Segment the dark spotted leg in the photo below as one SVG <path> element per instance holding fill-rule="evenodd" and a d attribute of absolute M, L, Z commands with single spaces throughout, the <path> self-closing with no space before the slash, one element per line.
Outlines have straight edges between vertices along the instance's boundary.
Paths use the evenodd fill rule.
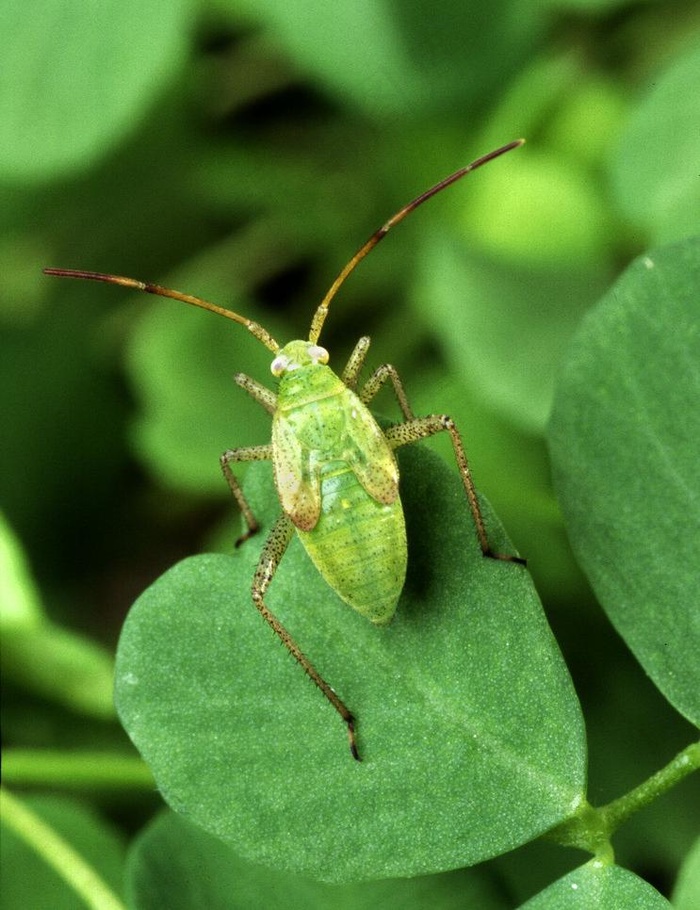
<path fill-rule="evenodd" d="M 464 447 L 453 420 L 445 415 L 432 415 L 416 419 L 409 403 L 401 380 L 395 368 L 389 364 L 384 364 L 376 369 L 358 393 L 363 403 L 368 404 L 387 381 L 391 381 L 396 398 L 405 418 L 404 422 L 384 430 L 392 449 L 416 442 L 442 431 L 450 433 L 456 460 L 476 529 L 482 553 L 486 557 L 526 565 L 526 560 L 517 556 L 494 552 L 490 546 Z M 369 337 L 363 337 L 358 342 L 342 375 L 343 381 L 353 390 L 357 389 L 358 376 L 363 365 L 370 342 Z"/>
<path fill-rule="evenodd" d="M 476 529 L 482 553 L 485 557 L 526 565 L 526 560 L 519 556 L 494 552 L 489 543 L 475 488 L 462 442 L 453 420 L 447 415 L 430 415 L 425 417 L 415 418 L 389 428 L 385 431 L 386 437 L 393 449 L 413 443 L 446 430 L 450 435 L 456 460 Z"/>
<path fill-rule="evenodd" d="M 243 515 L 248 530 L 236 540 L 235 547 L 239 546 L 259 530 L 259 525 L 241 489 L 240 485 L 231 468 L 232 463 L 251 461 L 272 460 L 272 444 L 266 445 L 232 449 L 223 453 L 220 459 L 221 468 L 227 483 Z M 235 374 L 234 380 L 242 388 L 255 400 L 270 413 L 274 414 L 277 399 L 276 394 L 244 373 Z"/>
<path fill-rule="evenodd" d="M 285 552 L 294 534 L 294 526 L 286 515 L 282 515 L 276 522 L 272 529 L 263 549 L 255 573 L 252 586 L 252 599 L 257 609 L 288 650 L 338 713 L 346 725 L 348 734 L 350 750 L 353 757 L 360 762 L 355 735 L 355 721 L 354 716 L 332 688 L 317 671 L 283 625 L 265 604 L 264 597 Z"/>
<path fill-rule="evenodd" d="M 220 460 L 221 468 L 227 483 L 240 509 L 248 529 L 234 542 L 237 548 L 259 530 L 259 524 L 252 511 L 231 468 L 232 463 L 251 461 L 272 460 L 272 444 L 228 450 L 221 455 Z"/>

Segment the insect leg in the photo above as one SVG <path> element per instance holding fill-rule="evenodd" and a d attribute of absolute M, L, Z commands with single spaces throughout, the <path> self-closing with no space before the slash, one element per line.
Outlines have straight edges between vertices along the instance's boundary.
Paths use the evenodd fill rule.
<path fill-rule="evenodd" d="M 517 556 L 494 552 L 489 543 L 475 488 L 461 438 L 451 417 L 444 415 L 430 415 L 426 417 L 414 418 L 385 430 L 385 435 L 390 445 L 395 448 L 421 440 L 442 431 L 447 431 L 450 435 L 456 460 L 475 525 L 482 553 L 486 557 L 519 563 L 525 565 L 527 560 Z"/>
<path fill-rule="evenodd" d="M 387 380 L 391 380 L 396 398 L 407 421 L 415 418 L 407 398 L 403 385 L 396 369 L 391 364 L 383 364 L 375 370 L 365 383 L 359 393 L 360 398 L 364 404 L 368 404 L 376 395 Z M 343 383 L 356 392 L 359 375 L 370 345 L 369 336 L 362 336 L 356 345 L 341 376 Z"/>
<path fill-rule="evenodd" d="M 228 450 L 221 455 L 220 460 L 221 468 L 227 483 L 242 513 L 248 529 L 242 536 L 237 539 L 235 546 L 239 546 L 259 529 L 259 525 L 244 495 L 231 467 L 231 463 L 238 462 L 272 460 L 272 444 L 234 449 Z"/>
<path fill-rule="evenodd" d="M 363 366 L 371 341 L 370 336 L 363 336 L 358 341 L 350 356 L 341 376 L 343 382 L 349 389 L 356 391 L 359 374 Z"/>
<path fill-rule="evenodd" d="M 283 625 L 264 603 L 264 597 L 290 541 L 294 534 L 294 525 L 286 515 L 282 515 L 275 523 L 265 544 L 254 577 L 252 587 L 252 599 L 257 609 L 309 677 L 316 685 L 342 718 L 347 728 L 351 753 L 356 760 L 361 761 L 356 745 L 353 715 L 331 687 L 316 670 Z"/>
<path fill-rule="evenodd" d="M 395 368 L 390 364 L 383 364 L 376 369 L 368 379 L 360 391 L 359 396 L 364 404 L 368 404 L 376 395 L 387 380 L 391 381 L 395 395 L 406 421 L 414 421 L 415 417 L 409 403 L 401 380 Z"/>
<path fill-rule="evenodd" d="M 273 392 L 257 381 L 243 373 L 239 373 L 234 375 L 234 381 L 256 401 L 264 407 L 270 414 L 274 414 L 277 406 L 277 396 Z"/>

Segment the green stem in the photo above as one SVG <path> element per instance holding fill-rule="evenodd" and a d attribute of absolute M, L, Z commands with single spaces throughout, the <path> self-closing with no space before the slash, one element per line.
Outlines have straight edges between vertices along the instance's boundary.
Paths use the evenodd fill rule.
<path fill-rule="evenodd" d="M 667 765 L 630 792 L 598 809 L 605 827 L 612 833 L 631 815 L 663 794 L 689 774 L 700 768 L 700 741 L 690 745 L 680 752 Z"/>
<path fill-rule="evenodd" d="M 632 814 L 650 803 L 695 770 L 700 769 L 700 742 L 689 745 L 663 768 L 630 792 L 600 808 L 594 808 L 584 801 L 573 815 L 547 833 L 546 838 L 562 845 L 579 848 L 593 854 L 602 862 L 609 864 L 615 860 L 610 840 L 615 831 Z"/>
<path fill-rule="evenodd" d="M 7 749 L 3 755 L 3 781 L 14 786 L 34 786 L 80 790 L 145 790 L 152 791 L 156 789 L 151 773 L 145 763 L 139 757 L 103 752 L 76 752 L 52 750 Z"/>
<path fill-rule="evenodd" d="M 52 828 L 2 786 L 0 790 L 0 814 L 5 825 L 33 849 L 75 892 L 91 910 L 126 910 L 125 906 L 93 868 Z"/>

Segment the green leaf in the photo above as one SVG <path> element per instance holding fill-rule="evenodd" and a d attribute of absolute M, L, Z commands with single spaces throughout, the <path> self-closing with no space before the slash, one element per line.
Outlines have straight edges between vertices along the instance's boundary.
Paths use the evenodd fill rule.
<path fill-rule="evenodd" d="M 672 66 L 651 83 L 653 87 L 648 95 L 640 104 L 623 134 L 611 166 L 613 188 L 619 204 L 626 215 L 646 228 L 655 243 L 668 243 L 700 232 L 700 183 L 697 163 L 700 157 L 700 93 L 690 90 L 691 86 L 700 84 L 700 47 L 696 47 L 673 62 Z"/>
<path fill-rule="evenodd" d="M 0 891 L 0 906 L 5 910 L 18 910 L 22 908 L 50 908 L 54 910 L 85 910 L 84 894 L 92 882 L 95 886 L 90 907 L 114 910 L 122 905 L 109 899 L 109 891 L 118 894 L 122 891 L 125 850 L 119 835 L 95 813 L 75 800 L 56 796 L 30 796 L 20 802 L 14 796 L 4 804 L 2 836 L 0 840 L 0 857 L 2 868 L 2 887 Z M 50 864 L 55 861 L 68 877 L 77 876 L 82 895 Z M 19 806 L 22 836 L 15 829 L 15 809 Z"/>
<path fill-rule="evenodd" d="M 672 896 L 672 902 L 676 910 L 696 910 L 700 903 L 700 838 L 698 838 L 686 857 L 681 868 Z"/>
<path fill-rule="evenodd" d="M 650 885 L 627 870 L 615 865 L 606 865 L 594 860 L 563 877 L 522 906 L 522 910 L 602 910 L 663 910 L 671 907 L 668 901 Z"/>
<path fill-rule="evenodd" d="M 700 238 L 653 251 L 635 261 L 585 321 L 569 351 L 561 377 L 549 430 L 554 476 L 573 548 L 609 618 L 667 699 L 690 720 L 700 724 L 700 614 L 697 608 L 698 562 L 698 529 L 700 525 L 700 407 L 700 328 L 697 317 L 700 294 Z"/>
<path fill-rule="evenodd" d="M 21 3 L 4 3 L 0 8 L 0 32 L 3 38 L 3 78 L 0 82 L 0 169 L 5 179 L 22 182 L 44 180 L 90 165 L 128 132 L 177 70 L 186 55 L 187 26 L 192 6 L 189 0 L 178 0 L 143 4 L 135 0 L 97 3 L 87 15 L 84 6 L 71 0 L 40 0 L 32 5 L 31 17 Z"/>
<path fill-rule="evenodd" d="M 405 880 L 397 879 L 351 885 L 331 885 L 268 869 L 243 861 L 224 843 L 172 813 L 163 813 L 138 837 L 131 850 L 127 866 L 127 887 L 135 910 L 234 910 L 238 908 L 264 907 L 268 910 L 326 910 L 329 906 L 341 910 L 360 910 L 380 907 L 384 910 L 417 910 L 428 907 L 438 910 L 499 910 L 503 905 L 498 891 L 483 872 L 467 870 Z"/>
<path fill-rule="evenodd" d="M 401 450 L 402 485 L 409 537 L 409 574 L 396 617 L 388 628 L 379 630 L 341 603 L 317 574 L 295 538 L 269 590 L 269 603 L 320 671 L 357 715 L 362 764 L 351 759 L 343 723 L 274 637 L 251 605 L 250 586 L 262 542 L 250 541 L 233 556 L 199 556 L 178 564 L 141 596 L 127 618 L 118 648 L 116 701 L 123 724 L 152 771 L 168 805 L 233 845 L 241 857 L 326 881 L 343 882 L 437 872 L 474 863 L 525 842 L 569 815 L 581 801 L 584 783 L 585 749 L 581 716 L 571 682 L 525 569 L 481 558 L 459 478 L 434 455 L 420 448 Z M 252 464 L 246 479 L 246 493 L 266 529 L 279 511 L 268 465 Z M 493 547 L 507 551 L 510 545 L 485 505 Z"/>

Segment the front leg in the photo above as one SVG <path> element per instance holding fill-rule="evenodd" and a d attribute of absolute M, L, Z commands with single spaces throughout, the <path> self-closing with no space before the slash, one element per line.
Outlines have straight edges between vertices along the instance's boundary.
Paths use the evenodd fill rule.
<path fill-rule="evenodd" d="M 220 460 L 221 468 L 227 483 L 241 511 L 247 526 L 247 531 L 236 540 L 235 547 L 239 546 L 259 529 L 259 525 L 243 493 L 239 483 L 231 467 L 231 463 L 267 460 L 272 460 L 272 444 L 257 446 L 228 450 L 221 455 Z"/>
<path fill-rule="evenodd" d="M 272 415 L 274 415 L 277 405 L 277 398 L 276 394 L 256 380 L 243 373 L 238 373 L 234 375 L 234 381 L 256 401 Z"/>
<path fill-rule="evenodd" d="M 388 379 L 391 381 L 396 398 L 406 420 L 412 420 L 414 415 L 409 403 L 401 380 L 395 368 L 390 364 L 383 364 L 375 370 L 359 391 L 357 388 L 360 372 L 364 363 L 370 344 L 369 336 L 362 336 L 356 345 L 341 376 L 342 381 L 353 391 L 357 391 L 361 401 L 365 404 L 369 404 Z"/>
<path fill-rule="evenodd" d="M 367 336 L 363 336 L 358 341 L 341 375 L 341 379 L 345 385 L 353 391 L 357 391 L 357 386 L 359 375 L 361 371 L 370 345 L 371 339 Z"/>
<path fill-rule="evenodd" d="M 396 399 L 406 420 L 410 421 L 415 419 L 412 409 L 409 403 L 401 380 L 395 368 L 390 364 L 383 364 L 378 367 L 368 379 L 360 391 L 359 396 L 364 404 L 368 404 L 383 386 L 387 380 L 391 381 Z"/>

